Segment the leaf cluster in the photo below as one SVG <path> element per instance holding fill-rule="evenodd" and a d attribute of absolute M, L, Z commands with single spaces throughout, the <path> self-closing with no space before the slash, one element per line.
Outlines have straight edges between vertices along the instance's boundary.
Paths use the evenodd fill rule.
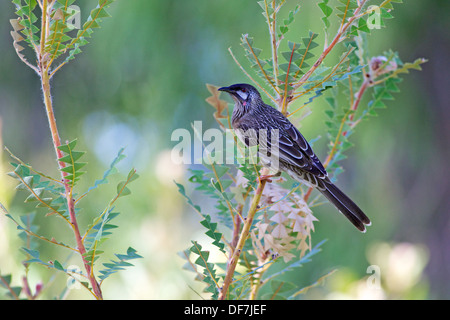
<path fill-rule="evenodd" d="M 38 73 L 44 71 L 50 74 L 50 77 L 64 65 L 74 59 L 76 55 L 82 52 L 81 48 L 87 44 L 95 29 L 99 28 L 103 19 L 111 16 L 107 10 L 114 0 L 96 0 L 97 6 L 91 10 L 87 19 L 81 27 L 74 24 L 81 16 L 75 0 L 13 0 L 18 18 L 10 20 L 13 30 L 11 34 L 13 38 L 13 45 L 20 59 L 31 68 Z M 22 52 L 24 48 L 20 43 L 24 40 L 30 48 L 34 51 L 39 58 L 38 64 L 34 65 L 30 63 Z M 36 13 L 39 8 L 41 12 L 41 23 L 40 25 Z M 56 61 L 59 61 L 59 65 L 51 69 Z"/>
<path fill-rule="evenodd" d="M 66 194 L 74 192 L 74 188 L 84 171 L 80 170 L 87 164 L 80 161 L 86 152 L 76 150 L 77 139 L 59 147 L 59 149 L 64 155 L 58 159 L 67 165 L 60 169 L 64 174 L 64 179 L 69 182 L 67 190 L 63 182 L 35 169 L 30 165 L 25 163 L 7 149 L 11 156 L 16 162 L 11 163 L 14 169 L 9 175 L 18 181 L 16 189 L 26 193 L 25 203 L 34 205 L 33 212 L 23 215 L 16 219 L 1 205 L 3 213 L 16 224 L 20 237 L 26 245 L 22 249 L 26 256 L 23 263 L 27 271 L 31 264 L 39 264 L 51 269 L 63 272 L 88 290 L 92 290 L 88 280 L 89 275 L 82 272 L 75 274 L 65 266 L 66 259 L 43 260 L 40 256 L 39 242 L 58 246 L 67 249 L 71 253 L 80 253 L 78 247 L 58 240 L 53 237 L 50 239 L 38 233 L 38 226 L 34 224 L 34 219 L 37 215 L 56 216 L 63 219 L 72 229 L 73 227 L 69 213 Z M 120 214 L 114 210 L 114 205 L 118 198 L 130 194 L 129 184 L 138 178 L 136 171 L 133 167 L 128 174 L 125 180 L 118 183 L 116 194 L 101 213 L 93 218 L 92 224 L 88 225 L 81 240 L 86 250 L 82 258 L 90 265 L 92 272 L 103 252 L 100 247 L 112 235 L 112 231 L 119 227 L 111 222 Z M 132 265 L 129 260 L 140 258 L 135 249 L 129 247 L 126 254 L 116 254 L 117 260 L 103 263 L 103 269 L 99 271 L 99 279 L 103 281 L 112 274 Z M 116 166 L 125 156 L 122 148 L 112 162 L 108 170 L 104 173 L 102 178 L 95 181 L 94 185 L 90 187 L 73 200 L 76 214 L 80 210 L 78 203 L 102 185 L 109 183 L 109 177 L 118 172 Z M 9 290 L 9 295 L 17 299 L 20 293 L 19 289 L 10 287 L 10 277 L 5 276 L 4 287 Z M 27 292 L 28 299 L 36 297 Z M 17 293 L 15 297 L 13 293 Z"/>
<path fill-rule="evenodd" d="M 374 20 L 381 27 L 386 26 L 385 21 L 392 18 L 393 3 L 401 3 L 401 0 L 385 0 L 369 5 L 367 0 L 324 0 L 316 2 L 324 28 L 322 36 L 315 30 L 291 37 L 296 17 L 303 12 L 299 4 L 283 15 L 284 0 L 258 1 L 267 24 L 271 51 L 268 55 L 257 47 L 253 37 L 243 33 L 240 43 L 249 65 L 248 70 L 229 49 L 230 54 L 242 71 L 257 88 L 269 98 L 272 104 L 288 117 L 292 117 L 318 98 L 323 98 L 328 104 L 325 114 L 326 136 L 329 148 L 328 156 L 323 163 L 334 180 L 342 170 L 341 161 L 346 158 L 345 153 L 353 144 L 349 138 L 359 123 L 375 115 L 399 90 L 400 75 L 417 68 L 427 60 L 419 59 L 412 63 L 403 63 L 395 52 L 389 51 L 373 56 L 368 51 L 367 38 L 371 33 Z M 283 280 L 283 274 L 299 267 L 319 251 L 320 242 L 315 248 L 305 242 L 313 226 L 314 218 L 309 207 L 315 205 L 318 198 L 309 201 L 310 189 L 305 190 L 303 186 L 294 185 L 289 189 L 280 186 L 287 180 L 279 179 L 274 188 L 259 189 L 260 167 L 240 161 L 230 165 L 205 164 L 204 168 L 192 170 L 189 182 L 195 186 L 194 192 L 200 192 L 203 198 L 200 204 L 194 202 L 182 184 L 177 183 L 179 191 L 202 218 L 201 223 L 212 242 L 213 249 L 225 254 L 226 264 L 210 261 L 210 251 L 203 250 L 198 241 L 192 241 L 193 246 L 179 254 L 186 262 L 184 268 L 197 274 L 196 279 L 206 283 L 206 292 L 210 293 L 213 299 L 223 296 L 222 283 L 226 283 L 226 298 L 235 299 L 264 297 L 270 299 L 294 299 L 312 287 L 320 284 L 335 271 L 327 273 L 305 288 L 300 289 L 294 284 Z M 206 85 L 211 95 L 206 100 L 214 109 L 214 117 L 223 131 L 231 128 L 232 106 L 221 100 L 216 86 Z M 259 196 L 249 233 L 239 254 L 235 254 L 237 239 L 246 225 L 245 210 L 250 210 L 258 192 Z M 272 266 L 279 265 L 280 257 L 288 261 L 294 257 L 297 251 L 301 252 L 300 258 L 277 273 Z M 338 61 L 331 64 L 326 59 L 330 52 L 341 51 Z M 213 212 L 206 213 L 203 204 L 208 199 L 215 204 Z M 233 274 L 232 281 L 228 283 L 230 266 L 238 256 L 238 268 L 232 270 Z M 290 195 L 299 190 L 302 202 Z M 232 233 L 231 237 L 224 231 L 217 231 L 226 226 Z M 206 148 L 211 154 L 224 152 Z M 212 223 L 216 215 L 218 222 Z"/>

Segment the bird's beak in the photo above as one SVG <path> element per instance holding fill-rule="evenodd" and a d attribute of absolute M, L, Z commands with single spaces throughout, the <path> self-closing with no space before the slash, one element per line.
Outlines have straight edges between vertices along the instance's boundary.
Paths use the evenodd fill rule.
<path fill-rule="evenodd" d="M 228 87 L 222 87 L 217 90 L 220 91 L 227 92 L 236 103 L 242 103 L 242 98 L 237 94 L 236 89 Z"/>
<path fill-rule="evenodd" d="M 218 89 L 218 91 L 222 91 L 230 93 L 233 91 L 228 87 L 222 87 Z"/>

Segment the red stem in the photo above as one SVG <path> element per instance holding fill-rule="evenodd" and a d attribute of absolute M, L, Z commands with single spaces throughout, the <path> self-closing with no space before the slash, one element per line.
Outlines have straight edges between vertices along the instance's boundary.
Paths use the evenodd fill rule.
<path fill-rule="evenodd" d="M 101 289 L 92 272 L 91 266 L 84 256 L 86 252 L 79 229 L 75 213 L 74 200 L 71 194 L 71 189 L 66 179 L 65 178 L 68 173 L 61 171 L 62 181 L 64 185 L 71 225 L 76 239 L 77 247 L 82 259 L 88 277 L 95 295 L 98 300 L 103 299 Z M 52 103 L 48 71 L 46 69 L 42 64 L 40 70 L 41 75 L 42 89 L 44 97 L 44 102 L 49 123 L 50 130 L 52 135 L 52 139 L 57 158 L 63 157 L 63 152 L 57 148 L 61 145 L 61 140 L 59 135 L 53 110 Z M 58 161 L 59 170 L 65 167 L 65 162 Z"/>
<path fill-rule="evenodd" d="M 370 79 L 366 78 L 365 78 L 356 96 L 356 98 L 352 106 L 351 107 L 351 111 L 356 111 L 361 101 L 362 97 L 365 92 L 370 86 Z M 333 149 L 328 155 L 326 160 L 324 163 L 324 168 L 326 168 L 328 164 L 331 160 L 334 155 Z M 313 188 L 314 187 L 310 187 L 307 191 L 304 197 L 304 200 L 307 201 L 312 192 Z M 349 115 L 349 119 L 353 121 L 354 112 L 353 113 Z M 346 136 L 347 132 L 346 131 L 342 133 L 342 136 Z M 363 75 L 366 77 L 366 74 Z"/>

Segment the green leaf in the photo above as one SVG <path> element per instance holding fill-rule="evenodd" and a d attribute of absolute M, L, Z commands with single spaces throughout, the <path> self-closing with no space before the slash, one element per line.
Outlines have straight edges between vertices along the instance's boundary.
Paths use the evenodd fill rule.
<path fill-rule="evenodd" d="M 129 172 L 127 176 L 127 182 L 130 183 L 136 180 L 139 176 L 134 168 L 132 168 Z"/>
<path fill-rule="evenodd" d="M 90 16 L 93 18 L 102 18 L 111 17 L 111 15 L 103 8 L 97 7 L 91 11 Z"/>
<path fill-rule="evenodd" d="M 58 2 L 64 6 L 68 7 L 69 6 L 75 2 L 75 0 L 57 0 Z"/>
<path fill-rule="evenodd" d="M 68 163 L 72 163 L 80 159 L 85 153 L 85 152 L 76 151 L 72 151 L 70 154 L 65 156 L 58 159 L 58 161 Z"/>
<path fill-rule="evenodd" d="M 130 188 L 126 187 L 127 183 L 126 181 L 121 181 L 117 186 L 117 194 L 120 198 L 122 196 L 126 196 L 130 194 L 131 194 Z"/>
<path fill-rule="evenodd" d="M 2 281 L 0 281 L 0 286 L 2 286 L 4 288 L 8 288 L 9 284 L 10 286 L 12 276 L 9 274 L 7 275 L 5 275 L 1 276 Z"/>
<path fill-rule="evenodd" d="M 5 295 L 12 299 L 18 300 L 22 289 L 22 287 L 15 286 L 11 286 L 11 281 L 12 277 L 10 274 L 4 275 L 0 275 L 0 288 L 3 288 L 7 290 Z"/>
<path fill-rule="evenodd" d="M 75 147 L 77 143 L 77 139 L 74 139 L 74 140 L 70 142 L 67 144 L 62 145 L 57 147 L 57 148 L 65 153 L 67 153 L 69 154 Z"/>
<path fill-rule="evenodd" d="M 53 264 L 54 268 L 61 271 L 65 271 L 64 267 L 62 265 L 58 260 L 54 260 Z"/>
<path fill-rule="evenodd" d="M 134 249 L 135 248 L 129 247 L 126 254 L 115 254 L 115 256 L 120 260 L 111 260 L 110 263 L 105 263 L 102 265 L 106 268 L 105 269 L 98 271 L 102 274 L 98 277 L 102 281 L 109 277 L 110 275 L 126 268 L 127 267 L 132 266 L 134 266 L 130 263 L 126 261 L 136 259 L 143 257 L 136 253 L 138 252 Z"/>
<path fill-rule="evenodd" d="M 343 4 L 343 5 L 335 7 L 338 12 L 337 15 L 341 20 L 341 23 L 344 22 L 353 15 L 353 10 L 357 8 L 358 7 L 357 0 L 338 0 L 339 2 Z"/>
<path fill-rule="evenodd" d="M 27 254 L 27 260 L 21 262 L 24 264 L 38 263 L 40 264 L 51 268 L 53 266 L 49 263 L 45 262 L 40 259 L 40 255 L 39 251 L 30 249 L 24 247 L 20 248 Z"/>
<path fill-rule="evenodd" d="M 383 100 L 393 100 L 394 98 L 391 92 L 393 93 L 398 92 L 398 88 L 396 84 L 402 80 L 399 78 L 394 77 L 386 79 L 386 81 L 374 87 L 373 92 L 373 100 L 369 101 L 367 110 L 363 113 L 362 117 L 369 115 L 372 116 L 378 115 L 374 109 L 382 109 L 387 108 Z"/>
<path fill-rule="evenodd" d="M 324 0 L 320 3 L 318 3 L 318 5 L 324 15 L 325 16 L 320 19 L 322 20 L 324 24 L 326 29 L 330 27 L 330 22 L 328 18 L 330 17 L 333 11 L 333 9 L 329 6 L 328 5 L 329 0 Z"/>
<path fill-rule="evenodd" d="M 178 188 L 178 192 L 185 197 L 189 205 L 191 205 L 197 212 L 201 213 L 201 207 L 197 205 L 194 204 L 189 196 L 186 195 L 186 191 L 184 186 L 183 185 L 178 183 L 174 181 Z"/>
<path fill-rule="evenodd" d="M 311 51 L 319 45 L 314 41 L 319 34 L 310 31 L 308 37 L 301 38 L 301 42 L 299 43 L 288 41 L 288 45 L 289 51 L 283 52 L 281 53 L 285 59 L 288 63 L 279 65 L 279 69 L 284 72 L 279 77 L 280 83 L 280 87 L 284 90 L 286 79 L 286 73 L 289 72 L 288 77 L 288 91 L 292 89 L 289 85 L 289 83 L 293 82 L 309 68 L 307 61 L 314 57 L 316 55 Z"/>
<path fill-rule="evenodd" d="M 191 241 L 193 245 L 189 250 L 191 252 L 199 256 L 195 261 L 195 264 L 198 265 L 204 269 L 203 275 L 206 276 L 201 280 L 207 284 L 205 291 L 213 294 L 213 299 L 217 299 L 219 293 L 218 289 L 218 285 L 219 279 L 216 275 L 216 271 L 213 264 L 208 262 L 209 255 L 209 251 L 202 251 L 202 247 L 199 243 L 195 241 Z"/>
<path fill-rule="evenodd" d="M 357 24 L 357 26 L 353 25 L 350 28 L 349 34 L 353 35 L 354 36 L 358 36 L 359 31 L 370 33 L 370 30 L 368 26 L 367 27 L 367 22 L 365 19 L 361 18 L 359 18 Z"/>
<path fill-rule="evenodd" d="M 72 165 L 70 165 L 60 169 L 61 171 L 69 173 L 72 173 L 77 171 L 86 165 L 88 163 L 75 163 Z"/>
<path fill-rule="evenodd" d="M 224 253 L 226 253 L 224 249 L 225 245 L 222 241 L 221 243 L 222 234 L 220 232 L 216 232 L 217 227 L 217 223 L 212 223 L 211 221 L 211 217 L 208 215 L 204 215 L 204 220 L 200 222 L 204 227 L 208 229 L 208 230 L 205 234 L 209 237 L 213 239 L 213 245 L 214 245 L 219 248 L 219 250 L 223 252 Z"/>
<path fill-rule="evenodd" d="M 121 148 L 116 156 L 111 163 L 109 169 L 106 170 L 103 175 L 102 179 L 96 180 L 93 186 L 88 189 L 86 193 L 87 193 L 99 187 L 100 185 L 108 183 L 108 177 L 118 172 L 117 168 L 116 167 L 118 163 L 126 157 L 123 153 L 124 149 L 125 148 Z"/>
<path fill-rule="evenodd" d="M 288 27 L 294 20 L 295 15 L 297 14 L 300 8 L 300 5 L 296 5 L 296 6 L 293 10 L 289 12 L 288 18 L 283 20 L 283 25 L 280 25 L 280 31 L 283 36 L 289 29 Z"/>
<path fill-rule="evenodd" d="M 139 176 L 134 168 L 132 168 L 128 174 L 127 179 L 126 181 L 121 181 L 117 186 L 117 195 L 118 197 L 125 196 L 131 194 L 131 192 L 127 185 L 138 178 Z"/>
<path fill-rule="evenodd" d="M 349 76 L 361 73 L 363 66 L 358 66 L 348 71 L 344 71 L 341 73 L 339 72 L 335 75 L 331 77 L 328 81 L 322 82 L 323 77 L 322 76 L 317 79 L 313 77 L 310 78 L 310 83 L 303 86 L 304 90 L 308 90 L 308 89 L 313 87 L 317 88 L 311 93 L 315 93 L 303 104 L 305 105 L 311 103 L 315 99 L 323 94 L 325 90 L 328 90 L 338 85 L 338 83 L 342 83 L 343 81 L 348 79 Z M 338 122 L 332 121 L 327 121 L 327 126 L 331 128 L 335 128 L 335 124 Z"/>
<path fill-rule="evenodd" d="M 76 55 L 82 52 L 80 48 L 88 43 L 86 38 L 92 37 L 93 29 L 100 28 L 100 24 L 104 18 L 110 17 L 110 15 L 106 10 L 114 0 L 99 0 L 96 8 L 92 9 L 87 20 L 83 25 L 82 29 L 78 31 L 77 36 L 73 39 L 68 44 L 64 52 L 69 52 L 64 62 L 64 64 L 75 58 Z"/>
<path fill-rule="evenodd" d="M 33 250 L 23 247 L 22 250 L 26 252 L 26 254 L 30 255 L 33 258 L 38 259 L 40 255 L 39 251 L 35 250 Z"/>
<path fill-rule="evenodd" d="M 91 225 L 87 226 L 89 231 L 85 238 L 85 244 L 86 250 L 90 251 L 94 246 L 97 241 L 97 248 L 100 243 L 106 240 L 108 236 L 112 234 L 112 230 L 119 227 L 111 223 L 111 219 L 112 220 L 120 214 L 117 212 L 113 212 L 114 207 L 107 209 L 100 217 L 96 217 Z M 98 255 L 98 250 L 95 254 Z"/>
<path fill-rule="evenodd" d="M 25 0 L 25 5 L 22 5 L 22 2 L 12 2 L 16 5 L 17 9 L 16 13 L 20 18 L 19 24 L 23 27 L 20 32 L 25 36 L 25 40 L 33 50 L 35 47 L 33 46 L 39 42 L 39 38 L 36 34 L 39 32 L 39 28 L 35 24 L 38 19 L 36 15 L 33 12 L 37 4 L 36 0 Z"/>
<path fill-rule="evenodd" d="M 14 172 L 7 173 L 12 177 L 20 181 L 16 188 L 18 190 L 27 192 L 28 196 L 25 200 L 26 203 L 35 203 L 37 208 L 41 207 L 51 211 L 49 213 L 54 213 L 58 212 L 64 216 L 66 207 L 61 207 L 61 204 L 65 203 L 63 195 L 65 191 L 61 183 L 57 184 L 54 179 L 34 169 L 15 156 L 6 148 L 13 158 L 22 163 L 21 164 L 11 163 L 14 168 Z M 44 180 L 40 178 L 52 179 L 48 181 Z"/>
<path fill-rule="evenodd" d="M 261 54 L 262 50 L 253 46 L 253 39 L 246 34 L 241 37 L 241 45 L 245 51 L 245 55 L 251 64 L 251 66 L 261 78 L 264 81 L 273 85 L 272 77 L 271 77 L 266 69 L 269 65 L 267 60 L 263 60 L 259 58 L 260 54 Z"/>
<path fill-rule="evenodd" d="M 84 162 L 77 162 L 86 152 L 75 151 L 74 149 L 77 143 L 77 138 L 66 144 L 59 146 L 58 149 L 66 154 L 58 159 L 62 162 L 69 164 L 59 170 L 68 174 L 63 177 L 67 180 L 71 181 L 71 188 L 73 188 L 81 175 L 86 172 L 79 170 L 87 164 Z"/>

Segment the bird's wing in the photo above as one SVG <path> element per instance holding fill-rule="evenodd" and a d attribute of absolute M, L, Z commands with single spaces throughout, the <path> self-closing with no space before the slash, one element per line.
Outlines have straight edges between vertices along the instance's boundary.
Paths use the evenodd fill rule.
<path fill-rule="evenodd" d="M 286 136 L 282 136 L 280 140 L 280 149 L 285 149 L 293 141 L 296 148 L 300 147 L 300 153 L 304 156 L 311 165 L 312 169 L 313 167 L 312 173 L 315 173 L 317 169 L 320 173 L 319 176 L 327 176 L 327 173 L 321 162 L 316 155 L 307 141 L 299 131 L 293 124 L 289 122 L 289 124 L 286 130 L 289 136 L 289 139 L 286 138 Z M 293 150 L 291 149 L 295 147 L 291 147 L 289 150 Z"/>
<path fill-rule="evenodd" d="M 272 107 L 270 107 L 273 114 L 273 118 L 277 124 L 273 126 L 279 128 L 279 137 L 278 142 L 279 146 L 279 160 L 286 162 L 307 172 L 311 173 L 319 178 L 323 178 L 327 176 L 327 172 L 307 141 L 295 126 L 283 115 Z M 269 138 L 268 145 L 271 143 Z"/>

